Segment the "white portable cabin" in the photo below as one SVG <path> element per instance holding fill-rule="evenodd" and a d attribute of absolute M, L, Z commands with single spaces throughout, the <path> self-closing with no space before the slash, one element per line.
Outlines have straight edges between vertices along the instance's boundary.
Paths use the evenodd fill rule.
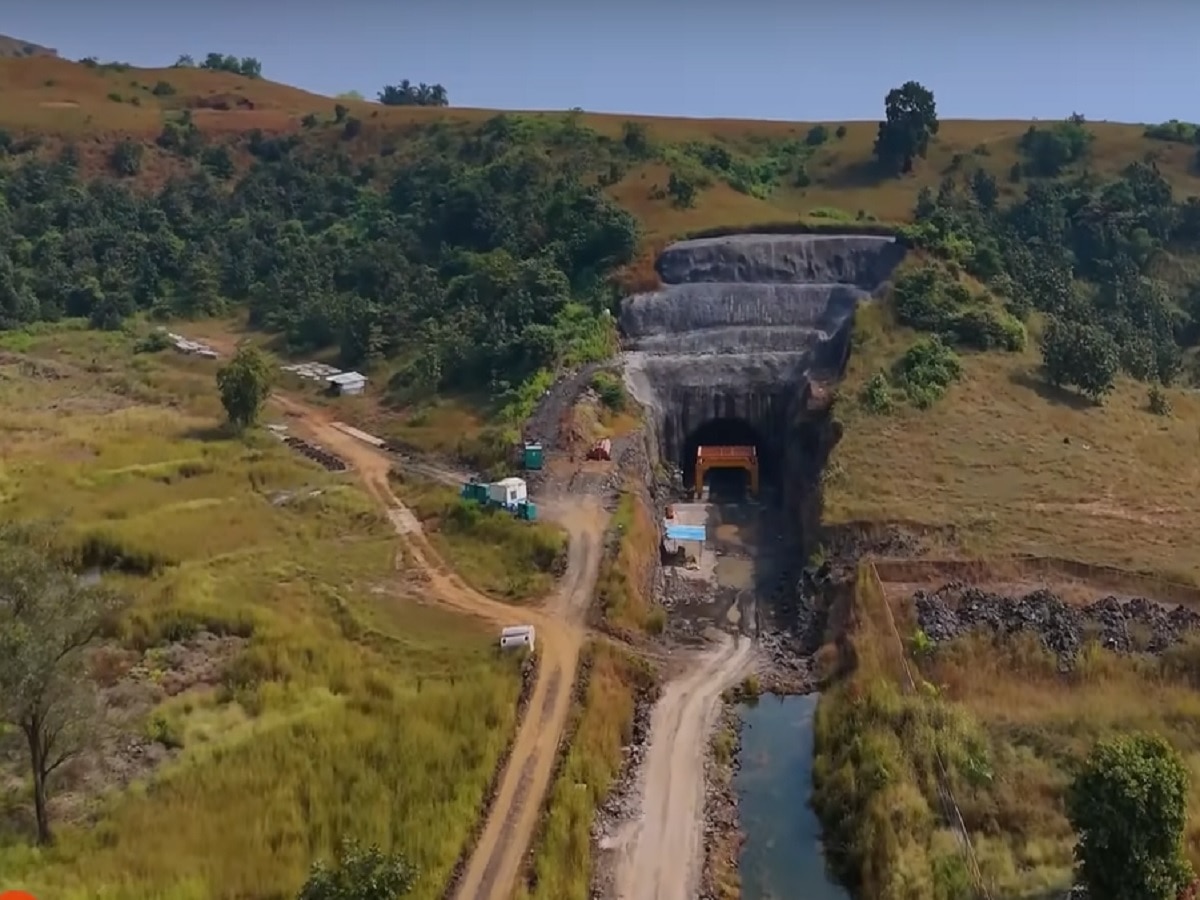
<path fill-rule="evenodd" d="M 342 395 L 356 395 L 364 392 L 366 381 L 366 376 L 356 372 L 343 372 L 325 377 L 333 392 Z"/>
<path fill-rule="evenodd" d="M 527 499 L 527 485 L 523 479 L 516 477 L 509 477 L 488 485 L 488 496 L 493 503 L 509 507 L 513 506 Z"/>
<path fill-rule="evenodd" d="M 504 627 L 502 631 L 499 645 L 501 649 L 523 646 L 528 647 L 531 652 L 534 648 L 535 638 L 535 628 L 530 625 Z"/>

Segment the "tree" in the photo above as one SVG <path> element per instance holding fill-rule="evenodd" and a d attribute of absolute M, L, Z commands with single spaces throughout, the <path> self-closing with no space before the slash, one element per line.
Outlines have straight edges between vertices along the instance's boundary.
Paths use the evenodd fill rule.
<path fill-rule="evenodd" d="M 437 84 L 430 85 L 423 83 L 415 85 L 405 78 L 397 85 L 385 85 L 378 95 L 379 103 L 391 106 L 420 106 L 445 107 L 449 105 L 447 92 L 444 86 Z"/>
<path fill-rule="evenodd" d="M 355 841 L 346 841 L 339 847 L 336 866 L 331 869 L 320 862 L 313 865 L 308 879 L 298 895 L 298 900 L 393 900 L 410 892 L 416 880 L 416 871 L 401 856 L 384 854 L 375 844 L 365 850 Z"/>
<path fill-rule="evenodd" d="M 1075 851 L 1080 877 L 1092 900 L 1175 900 L 1193 876 L 1183 853 L 1182 841 L 1186 825 L 1189 782 L 1186 767 L 1175 750 L 1162 738 L 1146 735 L 1132 735 L 1101 742 L 1093 750 L 1071 785 L 1067 797 L 1068 816 L 1079 837 Z"/>
<path fill-rule="evenodd" d="M 36 532 L 8 527 L 0 533 L 0 720 L 20 731 L 27 745 L 32 778 L 38 842 L 45 845 L 53 842 L 48 805 L 50 778 L 85 747 L 95 709 L 95 694 L 85 675 L 85 651 L 99 635 L 101 625 L 116 605 L 116 597 L 101 586 L 87 586 L 62 564 Z"/>
<path fill-rule="evenodd" d="M 144 148 L 141 144 L 124 139 L 115 145 L 110 153 L 109 161 L 112 171 L 116 174 L 123 177 L 130 177 L 136 175 L 140 171 Z"/>
<path fill-rule="evenodd" d="M 237 351 L 233 359 L 218 371 L 216 377 L 222 403 L 230 423 L 234 428 L 241 430 L 253 424 L 269 394 L 272 380 L 272 371 L 269 362 L 254 345 L 242 345 Z"/>
<path fill-rule="evenodd" d="M 1095 402 L 1099 402 L 1112 390 L 1120 363 L 1118 347 L 1112 336 L 1099 325 L 1051 317 L 1042 339 L 1043 364 L 1048 378 L 1055 386 L 1074 385 Z"/>
<path fill-rule="evenodd" d="M 879 123 L 874 152 L 881 167 L 890 174 L 896 175 L 911 172 L 916 158 L 925 158 L 931 138 L 939 132 L 934 94 L 916 81 L 908 81 L 902 87 L 890 90 L 885 101 L 885 121 Z"/>

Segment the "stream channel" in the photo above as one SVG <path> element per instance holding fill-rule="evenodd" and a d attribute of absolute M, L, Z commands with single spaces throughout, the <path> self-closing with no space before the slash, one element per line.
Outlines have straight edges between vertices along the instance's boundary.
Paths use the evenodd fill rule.
<path fill-rule="evenodd" d="M 819 695 L 815 694 L 800 696 L 763 695 L 756 704 L 742 707 L 740 767 L 733 783 L 739 798 L 740 825 L 745 837 L 739 860 L 743 900 L 849 900 L 849 895 L 826 871 L 819 820 L 809 804 L 812 786 L 813 740 L 813 719 Z"/>

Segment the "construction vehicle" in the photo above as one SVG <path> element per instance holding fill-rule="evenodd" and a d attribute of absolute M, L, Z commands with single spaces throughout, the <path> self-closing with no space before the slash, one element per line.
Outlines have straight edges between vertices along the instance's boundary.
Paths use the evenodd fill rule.
<path fill-rule="evenodd" d="M 526 484 L 523 479 L 511 477 L 493 483 L 481 482 L 474 478 L 463 484 L 460 495 L 463 500 L 476 503 L 485 508 L 505 509 L 517 518 L 527 521 L 535 521 L 537 517 L 536 504 L 528 500 Z"/>

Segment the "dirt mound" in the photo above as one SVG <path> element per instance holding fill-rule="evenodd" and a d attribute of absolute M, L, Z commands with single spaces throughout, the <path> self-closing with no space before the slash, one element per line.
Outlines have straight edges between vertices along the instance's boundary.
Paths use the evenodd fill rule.
<path fill-rule="evenodd" d="M 1200 613 L 1182 606 L 1171 608 L 1145 598 L 1120 599 L 1114 596 L 1107 596 L 1083 606 L 1071 605 L 1050 590 L 1040 589 L 1019 597 L 1005 596 L 955 582 L 931 592 L 917 591 L 912 598 L 919 628 L 934 643 L 944 642 L 974 631 L 986 631 L 1005 637 L 1022 633 L 1036 635 L 1045 648 L 1069 664 L 1086 641 L 1095 640 L 1107 649 L 1120 653 L 1158 653 L 1185 640 L 1188 635 L 1200 628 Z"/>

